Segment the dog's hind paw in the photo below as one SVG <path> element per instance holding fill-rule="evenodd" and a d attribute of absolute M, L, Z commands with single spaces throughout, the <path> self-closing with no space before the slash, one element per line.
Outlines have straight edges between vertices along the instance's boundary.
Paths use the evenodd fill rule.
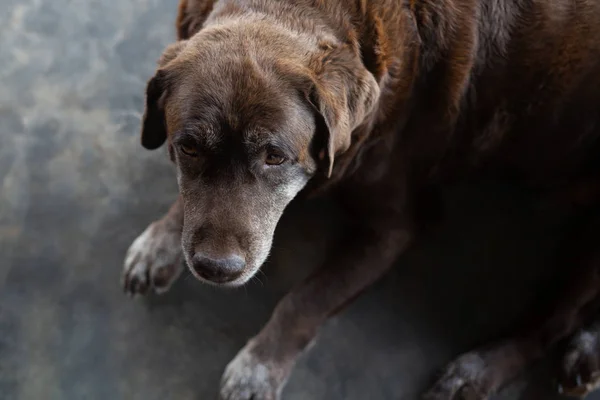
<path fill-rule="evenodd" d="M 227 366 L 221 382 L 220 400 L 278 400 L 285 380 L 285 374 L 275 365 L 262 362 L 252 353 L 249 344 L 238 353 L 238 354 Z"/>
<path fill-rule="evenodd" d="M 559 393 L 573 397 L 584 397 L 589 393 L 600 387 L 600 325 L 596 324 L 589 328 L 583 329 L 573 336 L 562 360 L 559 381 Z"/>
<path fill-rule="evenodd" d="M 138 237 L 134 240 L 127 253 L 124 265 L 122 281 L 124 291 L 130 295 L 145 294 L 152 289 L 159 294 L 167 291 L 183 270 L 181 243 L 181 233 L 176 230 L 169 229 L 159 222 L 154 222 Z"/>

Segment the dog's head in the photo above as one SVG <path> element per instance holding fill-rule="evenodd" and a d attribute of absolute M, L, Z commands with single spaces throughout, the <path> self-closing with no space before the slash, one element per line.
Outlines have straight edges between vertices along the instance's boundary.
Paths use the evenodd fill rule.
<path fill-rule="evenodd" d="M 350 144 L 352 130 L 361 124 L 378 99 L 379 89 L 372 75 L 365 70 L 358 57 L 346 48 L 328 44 L 259 22 L 238 21 L 231 24 L 206 28 L 189 40 L 176 43 L 168 47 L 161 58 L 156 75 L 148 82 L 141 138 L 143 146 L 150 149 L 158 148 L 167 140 L 170 155 L 177 167 L 177 176 L 184 207 L 183 249 L 187 263 L 196 277 L 214 283 L 232 286 L 243 284 L 253 276 L 268 256 L 275 228 L 284 208 L 319 170 L 330 175 L 335 156 L 346 150 Z"/>

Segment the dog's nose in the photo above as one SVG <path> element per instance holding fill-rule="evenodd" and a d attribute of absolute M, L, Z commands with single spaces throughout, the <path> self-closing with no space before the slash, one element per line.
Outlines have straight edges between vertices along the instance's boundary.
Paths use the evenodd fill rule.
<path fill-rule="evenodd" d="M 192 267 L 195 272 L 203 278 L 215 283 L 225 283 L 235 280 L 242 272 L 246 265 L 244 260 L 239 256 L 235 255 L 221 259 L 215 259 L 205 256 L 200 253 L 196 253 L 192 259 Z"/>

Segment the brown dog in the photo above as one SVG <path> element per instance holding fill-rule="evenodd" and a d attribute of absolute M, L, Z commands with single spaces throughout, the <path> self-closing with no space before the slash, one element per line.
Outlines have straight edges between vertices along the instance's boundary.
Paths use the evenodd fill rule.
<path fill-rule="evenodd" d="M 132 294 L 166 290 L 179 273 L 182 257 L 197 278 L 214 284 L 234 286 L 247 282 L 267 258 L 277 222 L 288 203 L 302 190 L 331 190 L 353 216 L 353 225 L 339 250 L 333 249 L 325 265 L 279 303 L 270 321 L 226 368 L 220 395 L 226 399 L 277 399 L 299 353 L 313 340 L 321 323 L 379 278 L 408 247 L 418 226 L 417 208 L 430 188 L 446 179 L 464 178 L 475 172 L 509 177 L 542 191 L 558 190 L 577 179 L 595 181 L 600 171 L 596 160 L 600 131 L 600 4 L 592 0 L 525 1 L 505 0 L 296 0 L 181 0 L 177 25 L 180 41 L 167 48 L 149 85 L 142 132 L 143 147 L 154 149 L 166 142 L 175 165 L 181 194 L 167 215 L 151 225 L 131 246 L 125 264 L 125 288 Z M 428 396 L 432 399 L 484 399 L 545 350 L 574 331 L 588 316 L 599 287 L 595 268 L 588 268 L 593 279 L 582 279 L 576 289 L 546 322 L 517 339 L 467 354 L 452 364 Z M 593 372 L 577 380 L 580 362 L 566 372 L 565 386 L 585 386 L 594 376 Z"/>

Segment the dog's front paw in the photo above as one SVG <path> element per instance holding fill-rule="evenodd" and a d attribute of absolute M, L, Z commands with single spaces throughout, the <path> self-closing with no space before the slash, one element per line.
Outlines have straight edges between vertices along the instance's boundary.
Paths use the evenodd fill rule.
<path fill-rule="evenodd" d="M 559 392 L 569 396 L 582 398 L 600 386 L 600 325 L 596 325 L 589 328 L 581 330 L 573 337 L 567 350 L 562 359 Z"/>
<path fill-rule="evenodd" d="M 227 366 L 221 382 L 220 400 L 276 400 L 280 398 L 280 393 L 287 375 L 283 369 L 272 363 L 267 363 L 259 359 L 253 352 L 249 344 L 238 353 L 238 354 Z"/>
<path fill-rule="evenodd" d="M 181 234 L 178 230 L 169 229 L 159 221 L 153 223 L 133 242 L 128 251 L 125 259 L 122 283 L 125 292 L 132 295 L 139 294 L 146 294 L 151 288 L 158 293 L 166 292 L 183 270 L 181 243 Z"/>
<path fill-rule="evenodd" d="M 471 352 L 460 357 L 448 366 L 433 388 L 423 396 L 423 400 L 484 400 L 488 398 L 491 393 L 490 383 L 495 379 L 490 376 L 491 372 L 485 359 L 482 355 L 477 352 Z"/>

